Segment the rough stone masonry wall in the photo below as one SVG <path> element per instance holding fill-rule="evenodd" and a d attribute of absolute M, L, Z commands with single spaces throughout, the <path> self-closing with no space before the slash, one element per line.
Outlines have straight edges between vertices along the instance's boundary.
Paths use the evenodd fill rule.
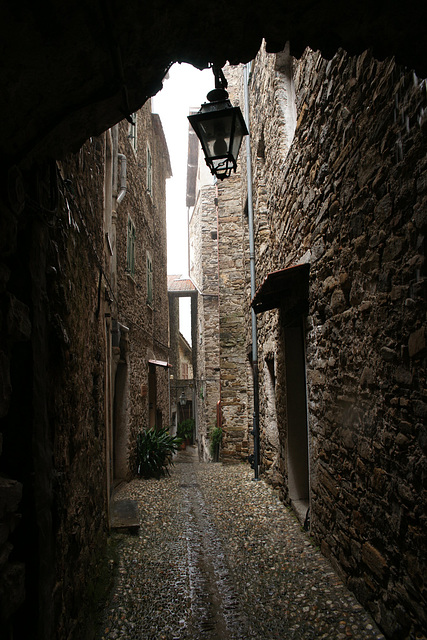
<path fill-rule="evenodd" d="M 217 422 L 216 402 L 221 401 L 223 435 L 220 456 L 223 461 L 237 461 L 248 457 L 248 364 L 246 352 L 246 320 L 245 316 L 246 290 L 245 254 L 244 249 L 246 239 L 242 222 L 244 208 L 240 188 L 240 172 L 215 187 L 204 186 L 200 189 L 190 228 L 192 261 L 191 274 L 202 293 L 199 303 L 200 334 L 203 344 L 198 353 L 198 372 L 204 374 L 206 392 L 201 405 L 199 396 L 199 444 L 203 457 L 207 458 L 206 451 L 209 447 L 208 434 Z M 239 68 L 228 67 L 227 72 L 228 88 L 233 104 L 238 105 Z"/>
<path fill-rule="evenodd" d="M 271 244 L 274 238 L 275 226 L 271 219 L 277 217 L 277 212 L 271 213 L 269 198 L 277 176 L 277 168 L 282 166 L 292 140 L 289 131 L 288 113 L 292 106 L 292 97 L 289 86 L 289 79 L 292 73 L 292 58 L 283 52 L 276 55 L 268 55 L 262 45 L 252 68 L 250 84 L 251 141 L 254 226 L 254 240 L 256 248 L 256 289 L 260 286 L 268 272 L 282 267 L 275 259 Z M 271 310 L 255 318 L 260 331 L 258 342 L 259 388 L 261 392 L 259 410 L 260 440 L 260 472 L 272 485 L 281 487 L 282 494 L 285 494 L 287 471 L 285 443 L 286 439 L 286 405 L 283 391 L 286 385 L 284 360 L 278 310 Z M 248 316 L 247 341 L 250 346 L 252 338 L 249 313 Z M 241 153 L 242 172 L 246 179 L 246 157 Z M 250 292 L 248 279 L 246 294 L 249 306 Z M 245 270 L 249 274 L 249 261 Z M 245 220 L 246 234 L 248 225 Z M 243 190 L 248 189 L 245 183 Z"/>
<path fill-rule="evenodd" d="M 90 595 L 95 588 L 99 567 L 103 560 L 106 530 L 105 425 L 104 402 L 105 368 L 105 343 L 104 314 L 109 312 L 109 305 L 99 300 L 100 266 L 104 240 L 102 236 L 104 164 L 104 136 L 87 141 L 78 154 L 68 158 L 61 167 L 65 181 L 64 194 L 66 200 L 61 202 L 62 222 L 52 243 L 48 274 L 53 266 L 58 270 L 50 275 L 52 296 L 50 313 L 53 317 L 55 333 L 51 346 L 52 362 L 50 375 L 52 379 L 51 431 L 53 435 L 54 487 L 53 517 L 56 566 L 56 582 L 53 593 L 57 638 L 77 637 L 86 633 L 89 637 L 93 630 L 87 620 Z M 109 286 L 104 276 L 101 280 L 101 288 Z"/>
<path fill-rule="evenodd" d="M 224 462 L 248 458 L 248 402 L 247 357 L 245 306 L 245 288 L 246 280 L 244 270 L 245 261 L 243 248 L 244 234 L 242 223 L 243 206 L 239 187 L 240 175 L 227 178 L 227 184 L 218 187 L 219 245 L 220 302 L 220 355 L 221 377 L 221 402 L 223 421 L 223 443 L 221 455 Z"/>
<path fill-rule="evenodd" d="M 246 297 L 245 244 L 246 240 L 243 223 L 244 201 L 239 187 L 241 179 L 239 163 L 236 171 L 225 182 L 218 184 L 218 234 L 219 258 L 220 327 L 221 402 L 223 421 L 223 439 L 221 456 L 224 461 L 247 460 L 249 448 L 249 427 L 251 423 L 249 416 L 250 412 L 248 390 L 249 384 L 246 333 Z M 233 106 L 239 106 L 240 71 L 238 67 L 227 67 L 228 90 Z M 240 158 L 244 153 L 244 144 L 241 149 Z"/>
<path fill-rule="evenodd" d="M 200 189 L 190 223 L 191 257 L 190 274 L 199 290 L 197 305 L 197 371 L 198 379 L 196 383 L 198 444 L 200 457 L 205 460 L 210 459 L 209 442 L 209 435 L 216 422 L 216 409 L 220 396 L 219 325 L 218 280 L 217 221 L 215 202 L 216 191 L 214 186 L 205 185 Z"/>
<path fill-rule="evenodd" d="M 154 298 L 153 341 L 156 356 L 167 362 L 169 358 L 169 326 L 167 280 L 167 239 L 166 216 L 166 181 L 171 175 L 171 170 L 168 150 L 160 118 L 157 114 L 151 114 L 151 140 L 153 159 L 153 204 L 152 213 L 154 220 L 154 241 L 151 248 L 154 272 L 153 278 Z M 157 366 L 156 372 L 157 394 L 157 405 L 162 414 L 163 427 L 170 427 L 169 384 L 169 369 Z"/>
<path fill-rule="evenodd" d="M 137 114 L 137 149 L 135 153 L 128 136 L 128 122 L 122 122 L 119 126 L 119 152 L 127 157 L 127 192 L 123 200 L 117 207 L 117 235 L 118 317 L 120 322 L 129 328 L 129 350 L 127 362 L 129 385 L 129 400 L 128 465 L 130 475 L 136 470 L 136 438 L 139 431 L 148 427 L 149 419 L 148 377 L 149 371 L 148 360 L 153 359 L 168 361 L 169 353 L 169 328 L 167 288 L 166 230 L 166 208 L 165 183 L 167 171 L 164 161 L 164 152 L 153 120 L 158 117 L 151 113 L 150 101 Z M 163 427 L 169 426 L 168 370 L 157 366 L 155 370 L 156 380 L 157 406 L 162 415 Z M 135 226 L 135 271 L 133 276 L 127 272 L 127 233 L 128 215 Z M 153 304 L 147 304 L 147 251 L 151 258 L 153 266 Z M 151 194 L 147 187 L 147 143 L 150 148 L 153 165 L 152 170 L 153 181 Z"/>
<path fill-rule="evenodd" d="M 2 407 L 1 426 L 3 450 L 0 460 L 0 473 L 18 481 L 22 487 L 22 499 L 18 509 L 22 517 L 10 540 L 10 566 L 2 566 L 2 587 L 6 589 L 7 597 L 2 599 L 0 628 L 16 637 L 30 637 L 46 640 L 79 637 L 91 632 L 88 605 L 100 558 L 99 552 L 106 534 L 104 413 L 103 409 L 104 355 L 103 312 L 98 307 L 98 287 L 103 245 L 102 230 L 103 208 L 102 197 L 104 138 L 94 138 L 85 144 L 78 154 L 69 157 L 60 164 L 41 164 L 23 179 L 25 203 L 22 211 L 15 210 L 15 221 L 2 248 L 3 288 L 1 334 L 2 349 L 9 361 L 3 372 L 7 397 Z M 25 570 L 25 594 L 20 590 L 21 566 Z M 7 529 L 14 522 L 6 512 Z M 2 220 L 8 213 L 2 204 Z M 7 511 L 17 507 L 9 501 Z"/>
<path fill-rule="evenodd" d="M 409 72 L 396 67 L 392 60 L 377 62 L 367 53 L 355 58 L 339 51 L 330 62 L 308 50 L 294 68 L 298 125 L 289 153 L 279 156 L 280 143 L 274 136 L 276 95 L 272 78 L 255 66 L 251 87 L 254 154 L 261 139 L 261 122 L 269 129 L 264 148 L 266 203 L 264 233 L 268 234 L 268 243 L 259 243 L 257 270 L 259 283 L 267 272 L 307 260 L 311 261 L 309 313 L 306 336 L 311 478 L 311 530 L 316 541 L 389 638 L 409 638 L 411 633 L 424 634 L 427 626 L 426 579 L 427 428 L 426 367 L 425 244 L 427 193 L 427 155 L 426 85 Z M 271 316 L 259 321 L 259 345 L 267 341 Z M 267 402 L 261 389 L 261 402 Z"/>

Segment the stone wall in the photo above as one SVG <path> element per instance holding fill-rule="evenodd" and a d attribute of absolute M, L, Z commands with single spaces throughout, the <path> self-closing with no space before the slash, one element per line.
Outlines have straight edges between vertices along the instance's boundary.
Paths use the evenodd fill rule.
<path fill-rule="evenodd" d="M 103 562 L 108 525 L 108 499 L 112 482 L 115 441 L 111 442 L 112 411 L 111 374 L 114 364 L 125 358 L 130 366 L 131 411 L 134 425 L 140 413 L 147 422 L 148 398 L 142 404 L 141 373 L 146 376 L 153 348 L 157 359 L 168 360 L 168 310 L 166 272 L 165 189 L 164 182 L 168 169 L 167 153 L 158 122 L 148 109 L 143 117 L 152 142 L 154 176 L 162 176 L 163 184 L 152 183 L 155 203 L 138 223 L 148 247 L 153 251 L 154 277 L 154 308 L 138 315 L 134 299 L 122 300 L 134 285 L 141 300 L 141 289 L 146 287 L 145 258 L 136 264 L 145 272 L 126 288 L 126 223 L 119 204 L 116 214 L 106 206 L 113 193 L 107 159 L 112 147 L 111 132 L 87 141 L 80 151 L 58 163 L 41 163 L 26 174 L 10 168 L 12 191 L 3 190 L 0 206 L 0 275 L 0 374 L 2 385 L 0 397 L 0 575 L 0 635 L 6 637 L 32 637 L 40 640 L 92 638 L 95 632 L 95 606 L 96 582 Z M 168 372 L 162 367 L 156 371 L 157 401 L 168 425 Z M 117 319 L 128 328 L 127 354 L 123 343 L 114 346 Z M 124 201 L 137 206 L 145 194 L 129 189 Z M 128 163 L 128 187 L 136 180 L 137 158 Z M 119 127 L 121 150 L 127 146 L 127 122 Z M 117 245 L 112 226 L 117 225 Z M 115 259 L 120 277 L 115 278 Z M 136 467 L 130 456 L 129 470 Z M 156 323 L 149 320 L 157 312 Z"/>
<path fill-rule="evenodd" d="M 198 422 L 199 428 L 199 443 L 202 456 L 209 459 L 209 431 L 220 421 L 223 431 L 222 444 L 220 455 L 222 461 L 236 461 L 248 458 L 249 405 L 248 400 L 248 360 L 246 350 L 246 321 L 245 317 L 246 289 L 245 253 L 244 206 L 240 189 L 240 172 L 228 178 L 224 184 L 220 183 L 212 187 L 212 176 L 207 176 L 203 158 L 199 157 L 198 181 L 196 186 L 197 198 L 190 225 L 191 274 L 201 293 L 198 304 L 198 338 L 200 345 L 198 356 L 198 371 L 200 375 L 199 404 Z M 228 90 L 234 105 L 238 103 L 239 69 L 227 68 Z M 221 413 L 218 419 L 217 410 L 218 400 L 221 404 Z"/>
<path fill-rule="evenodd" d="M 160 121 L 157 115 L 152 113 L 150 101 L 134 116 L 136 120 L 136 151 L 129 136 L 129 124 L 125 121 L 119 124 L 118 150 L 126 156 L 128 190 L 122 202 L 117 205 L 116 217 L 117 249 L 117 320 L 128 328 L 125 364 L 128 383 L 128 399 L 122 398 L 121 403 L 128 403 L 127 428 L 127 478 L 135 472 L 136 437 L 139 431 L 150 426 L 169 427 L 169 371 L 163 367 L 155 366 L 150 368 L 148 360 L 169 361 L 169 305 L 167 291 L 166 224 L 166 188 L 165 181 L 170 175 L 169 158 Z M 135 231 L 135 255 L 134 274 L 130 273 L 127 266 L 128 222 L 131 218 Z M 147 267 L 147 255 L 152 263 L 153 291 L 153 302 L 148 302 Z M 147 176 L 147 146 L 150 150 L 152 165 L 152 183 L 150 191 Z"/>
<path fill-rule="evenodd" d="M 195 389 L 196 397 L 196 422 L 199 453 L 202 460 L 210 460 L 209 435 L 216 423 L 217 415 L 217 404 L 220 398 L 219 314 L 218 297 L 218 258 L 217 239 L 216 190 L 214 186 L 202 185 L 198 193 L 196 203 L 190 221 L 190 274 L 199 291 L 197 303 L 197 377 Z"/>
<path fill-rule="evenodd" d="M 86 143 L 79 153 L 60 163 L 42 164 L 29 174 L 16 175 L 23 204 L 2 202 L 1 220 L 7 220 L 13 206 L 16 225 L 9 228 L 9 243 L 2 247 L 3 274 L 1 339 L 7 397 L 2 406 L 1 427 L 3 445 L 0 460 L 1 474 L 18 482 L 8 482 L 9 497 L 1 512 L 2 532 L 13 532 L 6 549 L 11 562 L 2 568 L 1 628 L 17 637 L 64 638 L 83 631 L 82 622 L 88 614 L 86 593 L 90 591 L 100 560 L 99 552 L 106 535 L 106 503 L 104 417 L 103 396 L 105 339 L 98 291 L 102 266 L 103 172 L 104 138 L 95 138 Z M 15 530 L 16 519 L 13 513 L 18 508 L 21 518 Z M 20 486 L 23 498 L 18 507 Z"/>
<path fill-rule="evenodd" d="M 103 251 L 103 227 L 104 135 L 85 144 L 78 154 L 67 159 L 60 166 L 65 183 L 60 183 L 62 218 L 57 225 L 57 237 L 53 239 L 47 267 L 51 320 L 53 324 L 49 373 L 51 380 L 50 430 L 53 436 L 53 492 L 52 519 L 55 544 L 55 582 L 52 592 L 46 594 L 46 599 L 53 598 L 56 637 L 66 637 L 75 633 L 85 633 L 87 593 L 93 588 L 102 558 L 107 523 L 106 494 L 104 389 L 105 379 L 105 332 L 104 317 L 109 305 L 98 297 L 108 282 L 101 275 Z M 49 446 L 41 441 L 38 446 L 45 447 L 44 455 L 49 456 Z M 40 607 L 42 619 L 45 611 Z"/>
<path fill-rule="evenodd" d="M 243 223 L 244 205 L 239 187 L 241 175 L 237 174 L 227 179 L 227 183 L 218 185 L 218 207 L 220 295 L 220 334 L 221 402 L 223 421 L 223 439 L 221 456 L 224 461 L 233 460 L 248 460 L 248 443 L 249 419 L 247 365 L 246 322 L 245 272 L 244 247 L 245 239 Z"/>
<path fill-rule="evenodd" d="M 425 243 L 427 191 L 426 168 L 426 85 L 411 72 L 398 68 L 391 59 L 379 62 L 366 53 L 353 58 L 340 51 L 329 61 L 308 50 L 294 65 L 296 132 L 290 145 L 281 138 L 288 99 L 292 104 L 291 85 L 284 86 L 283 59 L 261 52 L 253 68 L 250 87 L 258 284 L 268 272 L 305 262 L 310 262 L 309 313 L 305 323 L 307 393 L 309 415 L 311 531 L 315 540 L 389 638 L 406 638 L 426 630 L 425 576 L 426 572 L 426 440 Z M 259 315 L 263 468 L 280 477 L 283 499 L 288 501 L 287 409 L 284 332 L 283 325 L 287 302 L 284 298 L 281 309 Z M 265 362 L 276 353 L 276 404 L 279 444 L 267 434 L 268 399 Z"/>
<path fill-rule="evenodd" d="M 220 455 L 222 461 L 235 461 L 247 458 L 248 454 L 248 361 L 246 351 L 245 291 L 246 285 L 245 258 L 244 250 L 245 240 L 243 220 L 244 210 L 240 188 L 240 173 L 228 178 L 225 185 L 208 186 L 213 177 L 206 178 L 206 167 L 203 167 L 205 178 L 197 180 L 197 198 L 190 224 L 191 262 L 191 274 L 201 293 L 198 304 L 198 339 L 200 343 L 198 357 L 199 388 L 197 392 L 198 402 L 198 430 L 200 451 L 203 459 L 209 459 L 209 432 L 218 423 L 217 402 L 221 403 L 220 423 L 223 429 L 222 445 Z M 235 105 L 238 98 L 239 69 L 227 68 L 228 89 Z M 199 158 L 199 176 L 203 173 L 200 168 L 205 159 Z"/>

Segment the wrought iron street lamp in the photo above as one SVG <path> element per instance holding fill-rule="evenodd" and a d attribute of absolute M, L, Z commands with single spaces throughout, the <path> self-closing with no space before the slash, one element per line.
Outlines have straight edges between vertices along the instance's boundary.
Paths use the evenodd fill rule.
<path fill-rule="evenodd" d="M 202 105 L 198 113 L 187 116 L 202 146 L 206 162 L 212 174 L 221 180 L 230 176 L 232 171 L 236 171 L 238 155 L 243 137 L 249 134 L 243 116 L 239 107 L 233 107 L 228 97 L 227 87 L 228 83 L 220 67 L 212 66 L 215 79 L 215 89 L 209 92 L 207 96 L 209 102 Z"/>

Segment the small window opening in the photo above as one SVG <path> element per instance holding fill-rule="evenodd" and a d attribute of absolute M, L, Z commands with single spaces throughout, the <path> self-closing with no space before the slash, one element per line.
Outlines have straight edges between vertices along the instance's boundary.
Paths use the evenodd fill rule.
<path fill-rule="evenodd" d="M 265 146 L 264 131 L 263 131 L 257 147 L 257 158 L 264 160 L 265 160 Z"/>

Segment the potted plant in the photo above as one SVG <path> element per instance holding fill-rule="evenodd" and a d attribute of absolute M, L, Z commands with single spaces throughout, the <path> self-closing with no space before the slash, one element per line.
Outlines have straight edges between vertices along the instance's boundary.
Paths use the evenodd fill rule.
<path fill-rule="evenodd" d="M 177 437 L 181 438 L 183 442 L 187 445 L 188 444 L 192 444 L 193 440 L 193 436 L 194 426 L 195 422 L 193 418 L 188 418 L 179 423 L 177 431 Z"/>
<path fill-rule="evenodd" d="M 140 432 L 137 437 L 137 475 L 145 477 L 160 477 L 169 474 L 168 466 L 173 464 L 172 456 L 179 448 L 181 441 L 178 437 L 171 436 L 167 428 L 160 429 L 152 428 Z"/>
<path fill-rule="evenodd" d="M 211 431 L 210 436 L 210 453 L 212 458 L 214 462 L 219 462 L 219 451 L 222 439 L 222 427 L 215 426 Z"/>

